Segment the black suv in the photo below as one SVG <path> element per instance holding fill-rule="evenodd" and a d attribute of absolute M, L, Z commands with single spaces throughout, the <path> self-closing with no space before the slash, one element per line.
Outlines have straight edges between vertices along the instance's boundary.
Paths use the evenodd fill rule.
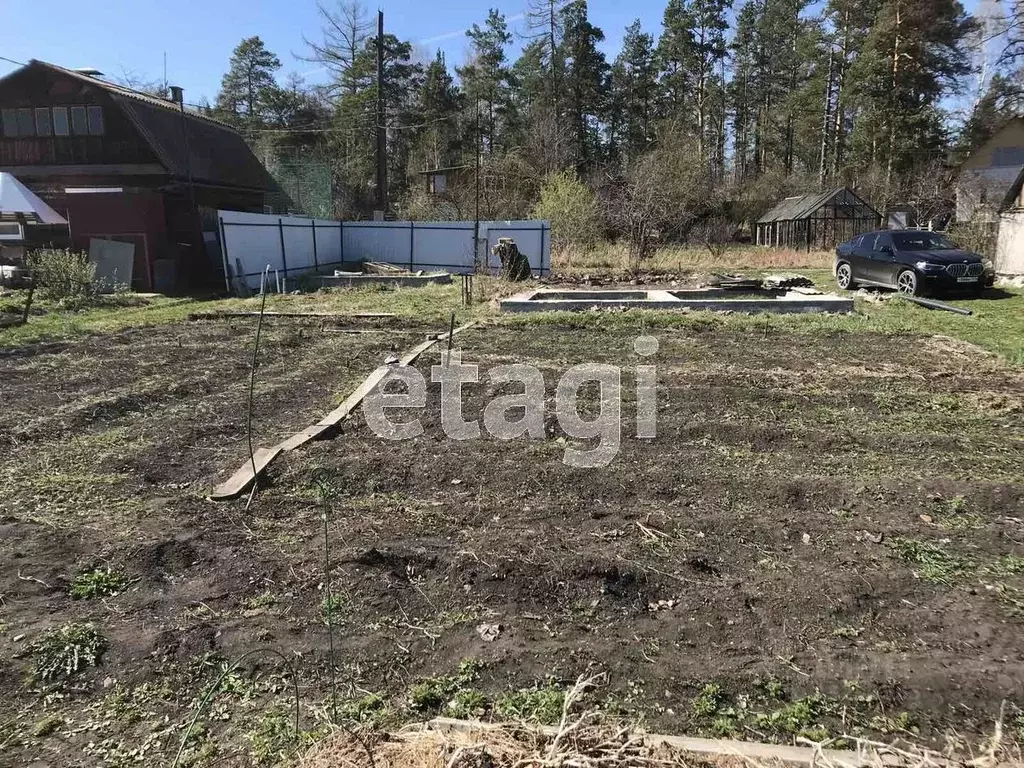
<path fill-rule="evenodd" d="M 838 246 L 836 250 L 835 274 L 838 286 L 843 289 L 854 289 L 859 284 L 894 288 L 903 293 L 918 295 L 946 290 L 966 290 L 977 293 L 993 284 L 995 275 L 992 264 L 977 254 L 959 249 L 942 234 L 930 231 L 908 230 L 885 230 L 860 235 Z"/>

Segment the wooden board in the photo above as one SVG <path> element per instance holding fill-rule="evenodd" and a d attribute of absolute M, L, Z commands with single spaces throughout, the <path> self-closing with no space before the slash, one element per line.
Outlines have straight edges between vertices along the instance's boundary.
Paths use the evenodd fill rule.
<path fill-rule="evenodd" d="M 229 479 L 215 488 L 210 497 L 215 500 L 224 500 L 234 498 L 242 493 L 259 473 L 263 471 L 277 456 L 282 450 L 281 446 L 275 446 L 271 448 L 260 448 L 255 450 L 251 459 L 246 461 Z M 253 473 L 253 464 L 255 464 L 256 474 Z"/>
<path fill-rule="evenodd" d="M 391 368 L 382 366 L 375 370 L 347 397 L 343 403 L 318 422 L 269 449 L 261 448 L 254 452 L 257 476 L 283 451 L 291 451 L 331 431 L 336 425 L 349 416 L 368 394 L 386 378 Z M 236 497 L 253 481 L 253 461 L 246 461 L 228 480 L 217 487 L 211 495 L 212 500 L 224 500 Z M 434 335 L 410 350 L 400 358 L 400 365 L 410 365 L 422 354 L 440 341 L 447 341 L 449 336 L 453 336 L 474 326 L 476 322 L 470 322 L 452 331 Z"/>
<path fill-rule="evenodd" d="M 777 761 L 788 765 L 813 767 L 817 765 L 828 764 L 852 768 L 858 766 L 866 768 L 895 763 L 888 754 L 860 754 L 850 750 L 817 749 L 805 747 L 733 740 L 675 736 L 634 732 L 631 736 L 652 747 L 663 745 L 675 751 L 697 754 L 738 757 L 753 761 Z M 455 732 L 484 734 L 488 732 L 502 732 L 503 725 L 443 717 L 437 717 L 423 725 L 426 729 L 442 732 Z M 549 738 L 556 736 L 559 728 L 551 726 L 539 726 L 516 723 L 515 728 L 530 730 Z M 930 758 L 935 759 L 936 755 L 930 754 Z"/>
<path fill-rule="evenodd" d="M 311 440 L 317 439 L 326 433 L 330 432 L 332 426 L 319 424 L 308 427 L 279 444 L 282 451 L 291 451 Z"/>
<path fill-rule="evenodd" d="M 326 319 L 383 319 L 396 317 L 394 313 L 341 313 L 319 312 L 284 312 L 268 311 L 263 313 L 264 318 L 303 318 Z M 188 320 L 209 320 L 231 318 L 259 317 L 261 313 L 257 311 L 222 311 L 220 312 L 199 312 L 188 315 Z"/>

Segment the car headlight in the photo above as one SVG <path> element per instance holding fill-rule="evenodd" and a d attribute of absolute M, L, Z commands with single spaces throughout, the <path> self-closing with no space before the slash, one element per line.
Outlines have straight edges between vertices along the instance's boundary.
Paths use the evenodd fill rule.
<path fill-rule="evenodd" d="M 920 270 L 926 272 L 934 272 L 945 271 L 945 265 L 923 261 L 918 261 L 915 266 Z"/>
<path fill-rule="evenodd" d="M 984 259 L 982 262 L 985 273 L 995 273 L 994 264 L 992 261 L 988 259 Z"/>

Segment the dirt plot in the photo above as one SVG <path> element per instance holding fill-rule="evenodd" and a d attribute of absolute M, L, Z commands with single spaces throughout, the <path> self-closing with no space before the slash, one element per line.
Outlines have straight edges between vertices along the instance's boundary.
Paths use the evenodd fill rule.
<path fill-rule="evenodd" d="M 591 703 L 660 731 L 788 741 L 859 733 L 940 743 L 954 730 L 967 742 L 989 732 L 1004 700 L 1008 729 L 1024 728 L 1016 707 L 1024 703 L 1024 375 L 942 340 L 883 335 L 685 328 L 658 331 L 659 393 L 657 438 L 634 437 L 634 329 L 604 330 L 544 324 L 487 325 L 458 337 L 465 361 L 480 363 L 483 383 L 465 387 L 464 414 L 473 419 L 506 387 L 487 382 L 487 369 L 508 362 L 534 363 L 544 372 L 550 401 L 561 372 L 577 362 L 609 362 L 623 368 L 622 451 L 606 469 L 575 469 L 561 462 L 568 440 L 550 412 L 544 439 L 450 441 L 441 431 L 437 384 L 427 395 L 420 438 L 382 442 L 357 417 L 336 437 L 279 457 L 253 500 L 214 504 L 204 496 L 244 460 L 250 321 L 165 326 L 0 354 L 5 407 L 0 412 L 0 712 L 0 764 L 129 764 L 141 755 L 169 764 L 195 704 L 230 660 L 261 647 L 284 652 L 299 672 L 304 733 L 318 733 L 331 710 L 320 488 L 329 484 L 333 614 L 342 717 L 379 723 L 434 714 L 550 720 L 565 685 L 581 674 L 606 674 Z M 412 347 L 430 327 L 346 336 L 303 323 L 276 322 L 268 326 L 256 385 L 255 445 L 269 445 L 319 419 L 393 350 Z M 186 765 L 226 758 L 270 764 L 290 749 L 291 692 L 268 653 L 230 672 L 186 751 Z M 99 664 L 45 679 L 46 631 L 69 623 L 92 629 Z M 422 372 L 440 360 L 436 348 L 417 364 Z M 480 625 L 499 625 L 494 640 L 481 637 Z"/>

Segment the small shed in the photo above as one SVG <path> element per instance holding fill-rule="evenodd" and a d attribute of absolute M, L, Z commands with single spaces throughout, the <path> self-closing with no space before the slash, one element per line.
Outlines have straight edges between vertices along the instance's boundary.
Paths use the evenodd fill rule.
<path fill-rule="evenodd" d="M 756 224 L 756 243 L 761 245 L 828 249 L 861 233 L 878 229 L 881 224 L 881 217 L 878 212 L 845 186 L 820 193 L 785 198 L 761 217 Z"/>

